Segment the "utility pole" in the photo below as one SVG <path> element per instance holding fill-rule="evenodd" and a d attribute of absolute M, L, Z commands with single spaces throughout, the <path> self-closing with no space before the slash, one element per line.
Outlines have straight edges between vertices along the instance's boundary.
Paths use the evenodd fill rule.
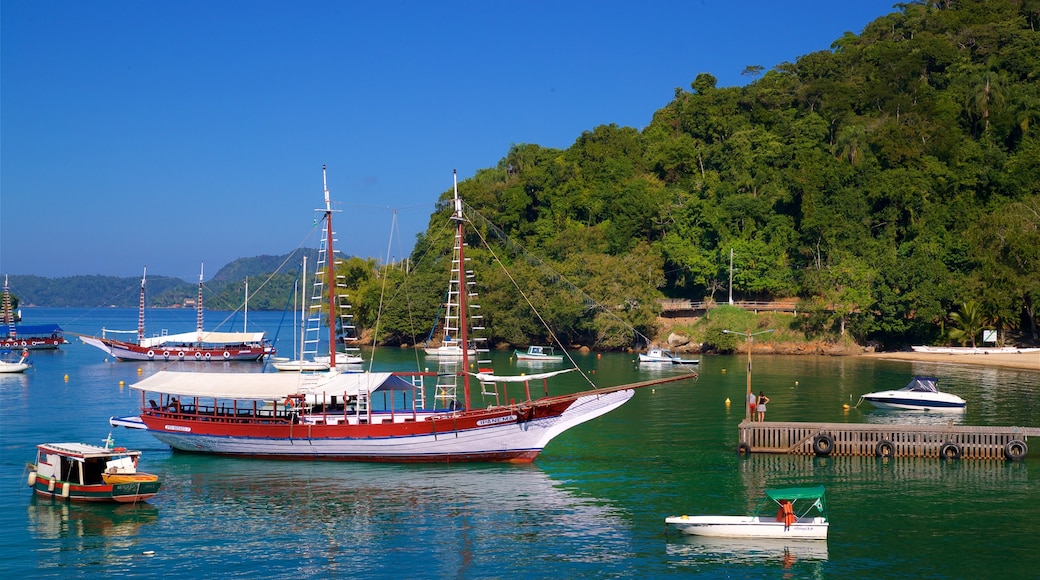
<path fill-rule="evenodd" d="M 733 285 L 733 250 L 731 247 L 730 254 L 729 277 L 729 305 L 733 306 L 733 291 L 732 293 Z"/>

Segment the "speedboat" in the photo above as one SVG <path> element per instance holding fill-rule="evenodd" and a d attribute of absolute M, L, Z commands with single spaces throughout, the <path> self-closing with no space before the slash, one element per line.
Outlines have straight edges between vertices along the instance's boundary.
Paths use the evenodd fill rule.
<path fill-rule="evenodd" d="M 964 399 L 952 394 L 940 392 L 937 387 L 937 378 L 917 376 L 913 378 L 908 385 L 900 389 L 874 392 L 862 395 L 862 399 L 881 409 L 892 409 L 926 411 L 962 411 L 967 407 Z"/>
<path fill-rule="evenodd" d="M 824 486 L 772 489 L 765 491 L 765 496 L 753 514 L 740 516 L 672 516 L 665 519 L 666 523 L 687 534 L 708 537 L 743 538 L 779 538 L 813 540 L 826 540 L 829 526 L 825 511 Z M 774 517 L 771 512 L 774 503 L 778 508 Z"/>
<path fill-rule="evenodd" d="M 694 359 L 685 359 L 674 354 L 669 349 L 655 348 L 650 348 L 647 353 L 639 353 L 639 363 L 659 363 L 690 364 L 698 364 L 700 360 Z"/>

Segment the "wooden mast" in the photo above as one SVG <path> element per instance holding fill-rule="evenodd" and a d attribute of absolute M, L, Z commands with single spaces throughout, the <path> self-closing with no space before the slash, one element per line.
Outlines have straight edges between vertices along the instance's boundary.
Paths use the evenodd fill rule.
<path fill-rule="evenodd" d="M 336 369 L 336 349 L 335 306 L 334 263 L 333 236 L 331 221 L 331 208 L 329 191 L 327 187 L 326 170 L 326 165 L 323 165 L 323 185 L 325 205 L 326 237 L 326 283 L 328 287 L 328 317 L 330 361 L 330 370 Z"/>
<path fill-rule="evenodd" d="M 138 336 L 138 344 L 142 343 L 145 333 L 144 319 L 145 297 L 145 290 L 146 274 L 147 268 L 145 267 L 142 277 L 140 290 L 139 303 L 139 313 Z"/>
<path fill-rule="evenodd" d="M 470 385 L 468 347 L 467 293 L 465 285 L 465 262 L 463 236 L 463 229 L 465 220 L 462 210 L 462 202 L 458 195 L 457 178 L 457 171 L 453 169 L 454 204 L 455 212 L 451 219 L 457 222 L 456 240 L 459 262 L 458 269 L 459 283 L 458 294 L 459 314 L 458 318 L 462 353 L 462 366 L 464 393 L 464 410 L 471 410 Z"/>
<path fill-rule="evenodd" d="M 204 262 L 200 267 L 200 274 L 198 286 L 197 301 L 196 305 L 197 309 L 197 333 L 201 334 L 203 331 L 204 320 L 202 295 L 204 271 Z"/>

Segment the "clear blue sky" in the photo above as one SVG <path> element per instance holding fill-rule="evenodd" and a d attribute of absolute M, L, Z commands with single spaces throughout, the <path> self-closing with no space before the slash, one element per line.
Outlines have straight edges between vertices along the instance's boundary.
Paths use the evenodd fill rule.
<path fill-rule="evenodd" d="M 308 233 L 322 199 L 321 166 L 327 164 L 340 250 L 356 256 L 399 259 L 409 253 L 416 234 L 426 229 L 436 198 L 451 187 L 453 167 L 462 179 L 497 163 L 514 143 L 568 148 L 582 132 L 609 123 L 640 128 L 701 72 L 714 74 L 722 87 L 747 84 L 741 73 L 748 65 L 773 66 L 828 47 L 846 31 L 859 33 L 869 21 L 893 11 L 893 0 L 834 1 L 727 0 L 522 2 L 180 0 L 175 2 L 2 0 L 0 14 L 0 273 L 55 277 L 82 274 L 138 276 L 145 265 L 150 274 L 196 279 L 204 261 L 207 279 L 230 260 L 318 245 Z"/>

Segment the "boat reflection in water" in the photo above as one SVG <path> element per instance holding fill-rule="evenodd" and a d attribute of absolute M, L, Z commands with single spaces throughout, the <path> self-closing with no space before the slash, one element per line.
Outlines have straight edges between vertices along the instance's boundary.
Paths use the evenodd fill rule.
<path fill-rule="evenodd" d="M 232 564 L 245 572 L 269 575 L 289 574 L 303 562 L 320 562 L 324 574 L 334 577 L 354 574 L 397 577 L 466 576 L 479 546 L 522 545 L 525 552 L 558 554 L 561 562 L 622 561 L 630 551 L 632 533 L 626 512 L 602 499 L 581 494 L 533 465 L 476 464 L 460 466 L 271 461 L 175 454 L 169 467 L 191 472 L 185 478 L 169 477 L 184 489 L 171 491 L 179 497 L 177 509 L 163 510 L 164 527 L 200 530 L 209 544 L 222 546 L 220 553 L 195 550 L 195 544 L 174 543 L 166 547 L 168 557 L 190 559 L 192 568 L 179 571 L 205 570 Z M 265 564 L 255 561 L 256 553 L 271 552 L 271 545 L 288 546 L 282 555 Z M 373 539 L 392 536 L 398 549 L 388 554 L 385 543 Z M 201 528 L 202 522 L 228 522 L 225 526 Z M 561 542 L 569 545 L 566 555 L 558 552 Z M 295 546 L 306 546 L 306 555 L 297 554 Z"/>
<path fill-rule="evenodd" d="M 138 535 L 142 528 L 157 521 L 159 509 L 142 501 L 136 504 L 91 504 L 71 503 L 61 499 L 44 498 L 32 495 L 28 505 L 28 511 L 31 534 L 38 539 L 81 538 L 96 537 L 119 538 L 133 538 Z"/>
<path fill-rule="evenodd" d="M 826 561 L 828 557 L 827 541 L 776 539 L 761 539 L 686 537 L 679 538 L 677 533 L 674 540 L 670 539 L 666 549 L 669 557 L 673 559 L 675 564 L 693 566 L 700 563 L 759 564 L 774 562 L 786 569 L 795 568 L 801 563 Z"/>

